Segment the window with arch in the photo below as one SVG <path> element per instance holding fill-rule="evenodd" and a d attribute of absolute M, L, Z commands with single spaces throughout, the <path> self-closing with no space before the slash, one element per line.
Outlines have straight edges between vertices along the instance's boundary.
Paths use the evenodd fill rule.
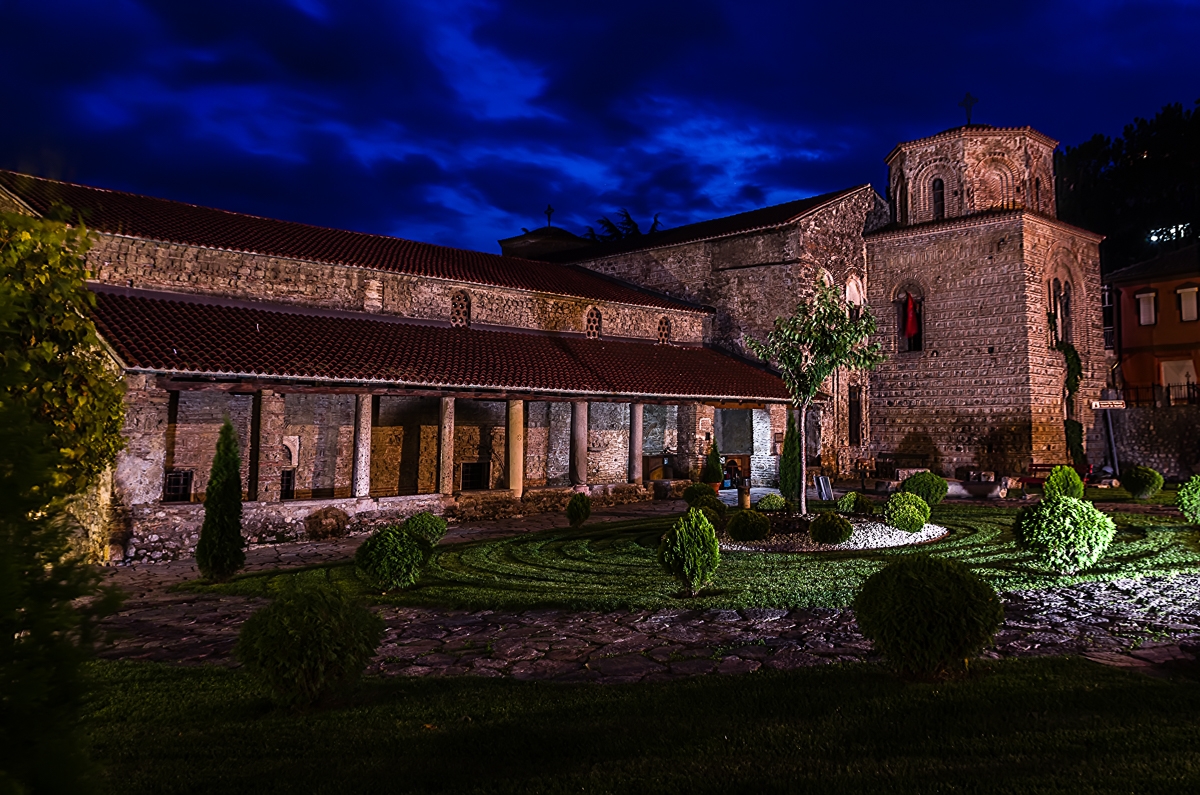
<path fill-rule="evenodd" d="M 851 319 L 855 320 L 859 319 L 864 301 L 863 291 L 861 283 L 857 276 L 852 276 L 847 282 L 845 294 L 847 305 L 848 313 Z"/>
<path fill-rule="evenodd" d="M 663 316 L 658 323 L 658 343 L 664 345 L 671 344 L 671 324 L 669 318 Z"/>
<path fill-rule="evenodd" d="M 598 308 L 593 307 L 588 312 L 586 316 L 586 323 L 585 332 L 588 339 L 596 339 L 600 337 L 602 332 L 602 317 Z"/>
<path fill-rule="evenodd" d="M 1041 196 L 1041 181 L 1040 177 L 1035 177 L 1034 184 L 1034 209 L 1037 211 L 1041 211 L 1042 207 Z"/>
<path fill-rule="evenodd" d="M 897 298 L 895 302 L 898 327 L 898 352 L 904 352 L 923 351 L 924 306 L 923 295 L 915 285 L 910 285 L 897 293 Z"/>
<path fill-rule="evenodd" d="M 1061 281 L 1055 277 L 1050 284 L 1052 322 L 1053 337 L 1052 344 L 1056 345 L 1060 342 L 1072 343 L 1073 339 L 1072 328 L 1072 313 L 1071 309 L 1072 291 L 1070 283 Z"/>
<path fill-rule="evenodd" d="M 471 308 L 469 295 L 464 291 L 458 291 L 452 296 L 451 317 L 451 325 L 454 327 L 469 327 L 471 322 Z"/>
<path fill-rule="evenodd" d="M 932 183 L 933 220 L 940 220 L 945 218 L 945 188 L 944 181 L 940 178 L 935 178 Z"/>

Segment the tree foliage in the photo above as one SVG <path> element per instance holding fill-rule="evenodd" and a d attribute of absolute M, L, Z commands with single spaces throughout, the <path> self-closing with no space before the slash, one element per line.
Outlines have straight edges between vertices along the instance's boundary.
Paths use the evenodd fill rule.
<path fill-rule="evenodd" d="M 242 490 L 237 435 L 228 417 L 221 429 L 204 502 L 205 516 L 196 550 L 197 566 L 205 577 L 219 581 L 228 579 L 245 564 L 244 541 L 241 532 L 242 508 Z"/>
<path fill-rule="evenodd" d="M 806 488 L 805 421 L 808 408 L 823 383 L 838 369 L 871 369 L 882 361 L 881 345 L 866 342 L 876 330 L 876 322 L 868 307 L 863 306 L 858 314 L 852 314 L 837 288 L 818 279 L 808 300 L 799 303 L 793 315 L 787 318 L 777 317 L 773 328 L 762 341 L 748 336 L 747 343 L 751 351 L 777 368 L 791 395 L 793 405 L 800 410 L 800 512 L 806 513 Z"/>
<path fill-rule="evenodd" d="M 1200 234 L 1200 109 L 1185 110 L 1179 103 L 1164 106 L 1152 119 L 1138 118 L 1124 128 L 1123 135 L 1113 138 L 1098 134 L 1076 147 L 1067 147 L 1056 163 L 1058 210 L 1061 219 L 1107 236 L 1101 248 L 1105 272 L 1152 257 L 1164 247 L 1194 242 Z M 1167 239 L 1151 240 L 1152 230 L 1168 230 Z"/>
<path fill-rule="evenodd" d="M 593 227 L 588 226 L 583 236 L 591 241 L 606 242 L 639 237 L 661 231 L 663 227 L 659 219 L 659 214 L 655 213 L 650 228 L 644 234 L 637 223 L 626 208 L 622 208 L 618 213 L 615 221 L 606 216 L 597 219 L 598 232 Z"/>
<path fill-rule="evenodd" d="M 85 254 L 89 244 L 86 231 L 54 221 L 0 213 L 0 366 L 3 370 L 2 387 L 9 400 L 51 431 L 50 441 L 56 451 L 55 476 L 40 487 L 61 495 L 81 492 L 112 463 L 123 444 L 123 387 L 119 371 L 107 360 L 89 315 L 96 297 L 86 288 Z"/>

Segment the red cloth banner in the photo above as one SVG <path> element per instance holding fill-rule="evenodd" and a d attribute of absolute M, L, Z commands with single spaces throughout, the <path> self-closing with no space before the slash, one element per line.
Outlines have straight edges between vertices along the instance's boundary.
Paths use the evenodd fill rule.
<path fill-rule="evenodd" d="M 909 338 L 915 337 L 918 334 L 919 326 L 917 321 L 915 303 L 911 295 L 906 293 L 907 298 L 906 307 L 905 336 Z"/>

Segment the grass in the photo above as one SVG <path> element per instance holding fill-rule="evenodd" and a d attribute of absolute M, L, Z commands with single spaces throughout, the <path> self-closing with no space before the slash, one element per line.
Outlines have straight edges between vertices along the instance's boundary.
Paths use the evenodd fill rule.
<path fill-rule="evenodd" d="M 283 578 L 321 578 L 372 599 L 400 605 L 519 610 L 550 606 L 603 611 L 621 609 L 783 607 L 842 607 L 850 604 L 862 581 L 900 555 L 912 554 L 914 548 L 822 553 L 725 553 L 712 586 L 696 599 L 680 599 L 680 585 L 664 575 L 656 563 L 657 541 L 674 520 L 668 517 L 550 530 L 503 539 L 440 547 L 413 588 L 384 596 L 369 593 L 349 563 L 307 569 L 245 575 L 223 585 L 187 584 L 188 589 L 268 597 Z M 1040 570 L 1031 554 L 1017 550 L 1010 528 L 1017 509 L 944 504 L 936 507 L 930 520 L 951 529 L 950 537 L 919 549 L 962 561 L 1000 590 L 1029 590 L 1086 581 L 1200 570 L 1199 529 L 1169 517 L 1114 514 L 1121 532 L 1107 554 L 1095 567 L 1076 577 L 1059 576 Z"/>
<path fill-rule="evenodd" d="M 90 664 L 91 694 L 85 711 L 92 756 L 106 768 L 103 784 L 110 792 L 164 795 L 211 793 L 529 793 L 606 792 L 703 793 L 769 792 L 1180 793 L 1200 785 L 1200 685 L 1193 681 L 1164 681 L 1075 659 L 1054 658 L 982 663 L 966 681 L 932 684 L 905 683 L 876 666 L 849 665 L 732 677 L 708 676 L 651 685 L 567 685 L 472 678 L 368 680 L 352 703 L 302 714 L 278 710 L 256 695 L 241 671 L 107 662 Z"/>

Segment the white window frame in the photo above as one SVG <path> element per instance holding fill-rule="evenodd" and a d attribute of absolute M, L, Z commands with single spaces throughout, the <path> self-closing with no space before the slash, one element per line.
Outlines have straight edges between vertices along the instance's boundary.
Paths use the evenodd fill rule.
<path fill-rule="evenodd" d="M 1180 322 L 1193 322 L 1200 319 L 1200 313 L 1198 313 L 1198 291 L 1200 291 L 1200 287 L 1193 286 L 1189 287 L 1181 287 L 1176 289 L 1178 303 L 1180 312 Z"/>
<path fill-rule="evenodd" d="M 1138 308 L 1138 318 L 1140 326 L 1152 326 L 1157 324 L 1157 295 L 1156 291 L 1148 291 L 1135 294 Z"/>

